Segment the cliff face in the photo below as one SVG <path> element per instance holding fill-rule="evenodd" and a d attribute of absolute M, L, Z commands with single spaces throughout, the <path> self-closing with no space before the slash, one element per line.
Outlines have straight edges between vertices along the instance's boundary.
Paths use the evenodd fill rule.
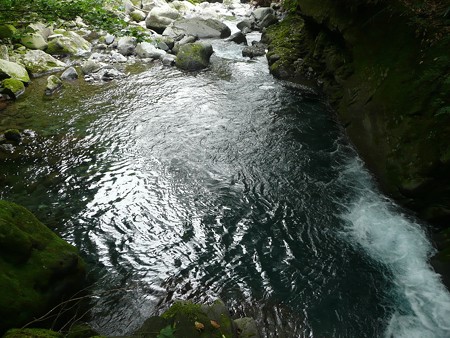
<path fill-rule="evenodd" d="M 405 206 L 417 212 L 420 217 L 432 223 L 441 231 L 450 226 L 450 1 L 378 0 L 298 0 L 297 14 L 291 14 L 280 24 L 269 28 L 262 38 L 269 44 L 268 58 L 271 71 L 275 76 L 293 81 L 302 81 L 306 78 L 319 78 L 326 93 L 335 107 L 351 139 L 385 191 Z M 442 242 L 449 241 L 449 236 L 442 232 Z"/>

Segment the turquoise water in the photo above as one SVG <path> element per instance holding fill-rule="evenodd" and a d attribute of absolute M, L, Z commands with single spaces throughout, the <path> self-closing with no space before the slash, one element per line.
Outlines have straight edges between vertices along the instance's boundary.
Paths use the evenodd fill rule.
<path fill-rule="evenodd" d="M 239 56 L 241 47 L 214 40 L 215 54 L 211 70 L 190 74 L 157 65 L 144 67 L 138 72 L 130 68 L 128 78 L 105 84 L 72 83 L 51 99 L 42 96 L 36 80 L 26 95 L 0 115 L 0 128 L 29 129 L 22 145 L 0 150 L 1 198 L 17 202 L 30 208 L 42 221 L 79 248 L 91 267 L 91 275 L 95 282 L 91 304 L 93 316 L 92 323 L 102 334 L 119 335 L 131 333 L 150 315 L 160 313 L 178 298 L 206 302 L 218 297 L 224 300 L 236 316 L 254 316 L 265 337 L 449 337 L 450 296 L 426 262 L 432 251 L 424 226 L 381 194 L 346 138 L 325 100 L 308 89 L 279 82 L 270 76 L 264 59 L 250 61 Z"/>

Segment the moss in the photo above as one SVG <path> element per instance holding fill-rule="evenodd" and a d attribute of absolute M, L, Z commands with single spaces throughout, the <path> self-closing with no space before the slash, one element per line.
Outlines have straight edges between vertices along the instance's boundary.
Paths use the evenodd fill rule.
<path fill-rule="evenodd" d="M 75 248 L 64 241 L 41 223 L 26 209 L 15 204 L 0 200 L 0 289 L 0 296 L 0 333 L 11 327 L 21 326 L 35 318 L 40 316 L 63 299 L 63 295 L 68 296 L 82 287 L 85 273 L 85 267 Z"/>
<path fill-rule="evenodd" d="M 13 25 L 9 24 L 2 24 L 4 25 L 0 25 L 0 39 L 8 39 L 12 38 L 16 35 L 17 31 L 17 30 Z"/>
<path fill-rule="evenodd" d="M 190 71 L 194 71 L 203 69 L 209 67 L 209 59 L 213 52 L 211 45 L 202 43 L 189 43 L 184 45 L 180 46 L 179 51 L 177 55 L 176 62 L 176 66 L 182 69 Z"/>
<path fill-rule="evenodd" d="M 8 95 L 12 98 L 15 99 L 25 91 L 25 86 L 23 82 L 19 80 L 10 78 L 2 81 L 2 92 Z"/>
<path fill-rule="evenodd" d="M 16 129 L 9 129 L 5 131 L 4 134 L 5 139 L 11 141 L 18 142 L 20 141 L 22 136 L 21 135 L 20 131 Z M 1 238 L 0 240 L 1 242 Z"/>
<path fill-rule="evenodd" d="M 44 329 L 30 328 L 26 328 L 24 329 L 11 329 L 7 331 L 3 338 L 61 338 L 64 336 L 63 335 L 57 332 L 50 330 Z"/>

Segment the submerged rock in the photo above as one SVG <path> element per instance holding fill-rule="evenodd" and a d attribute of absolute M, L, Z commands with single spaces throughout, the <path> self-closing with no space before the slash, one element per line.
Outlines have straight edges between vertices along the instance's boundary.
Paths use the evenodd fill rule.
<path fill-rule="evenodd" d="M 203 69 L 208 67 L 210 58 L 213 53 L 213 49 L 210 43 L 203 43 L 198 42 L 194 43 L 185 44 L 179 47 L 179 49 L 176 60 L 176 66 L 181 69 L 189 71 L 194 71 Z"/>
<path fill-rule="evenodd" d="M 41 316 L 65 298 L 79 290 L 84 283 L 85 273 L 85 266 L 76 249 L 60 238 L 38 220 L 26 209 L 13 203 L 0 200 L 0 265 L 1 269 L 0 278 L 0 334 L 10 327 L 20 327 L 32 320 Z"/>
<path fill-rule="evenodd" d="M 60 78 L 55 75 L 52 75 L 47 78 L 47 85 L 45 90 L 45 94 L 47 95 L 51 95 L 52 94 L 57 90 L 62 87 L 62 82 Z"/>

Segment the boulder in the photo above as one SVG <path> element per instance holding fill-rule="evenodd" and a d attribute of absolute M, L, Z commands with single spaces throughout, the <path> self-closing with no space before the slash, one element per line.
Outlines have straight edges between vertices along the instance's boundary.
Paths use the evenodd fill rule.
<path fill-rule="evenodd" d="M 78 79 L 79 76 L 78 73 L 74 67 L 69 67 L 62 73 L 61 78 L 63 80 L 73 80 Z"/>
<path fill-rule="evenodd" d="M 239 318 L 235 320 L 234 319 L 235 326 L 236 325 L 239 332 L 239 338 L 260 338 L 260 335 L 257 328 L 257 325 L 254 319 L 250 317 L 242 317 L 244 318 Z"/>
<path fill-rule="evenodd" d="M 53 331 L 51 330 L 36 328 L 24 328 L 20 329 L 12 329 L 8 330 L 2 338 L 64 338 L 64 335 L 58 332 Z M 77 337 L 80 338 L 82 337 Z"/>
<path fill-rule="evenodd" d="M 87 75 L 92 73 L 96 72 L 101 69 L 104 65 L 94 60 L 91 59 L 84 62 L 81 67 L 83 74 Z"/>
<path fill-rule="evenodd" d="M 116 62 L 120 63 L 127 62 L 128 59 L 123 55 L 115 51 L 112 51 L 110 55 L 111 61 L 112 62 Z"/>
<path fill-rule="evenodd" d="M 22 81 L 15 79 L 10 78 L 2 81 L 2 85 L 1 92 L 3 94 L 7 94 L 10 98 L 15 99 L 19 96 L 24 93 L 25 89 L 24 83 Z"/>
<path fill-rule="evenodd" d="M 151 11 L 153 8 L 158 7 L 162 7 L 167 6 L 167 2 L 164 0 L 142 0 L 142 9 L 146 11 Z M 139 0 L 137 0 L 135 4 L 135 6 L 139 6 L 141 5 L 141 1 Z"/>
<path fill-rule="evenodd" d="M 176 61 L 176 56 L 171 54 L 167 54 L 162 57 L 162 62 L 164 66 L 174 66 Z"/>
<path fill-rule="evenodd" d="M 26 209 L 13 203 L 0 200 L 0 264 L 1 268 L 0 279 L 0 334 L 10 327 L 20 327 L 36 318 L 40 317 L 56 305 L 63 301 L 65 297 L 69 297 L 83 287 L 85 276 L 85 265 L 80 257 L 76 248 L 65 242 L 39 221 Z"/>
<path fill-rule="evenodd" d="M 143 42 L 138 44 L 137 43 L 136 52 L 136 53 L 139 57 L 144 58 L 159 59 L 166 54 L 166 52 L 162 50 L 157 48 L 152 44 L 148 42 Z"/>
<path fill-rule="evenodd" d="M 259 28 L 262 29 L 270 26 L 271 25 L 278 23 L 279 20 L 277 16 L 271 13 L 268 13 L 258 24 Z"/>
<path fill-rule="evenodd" d="M 248 44 L 247 41 L 245 34 L 239 31 L 231 35 L 227 40 L 227 41 L 231 41 L 236 43 L 239 44 L 243 44 L 247 45 Z"/>
<path fill-rule="evenodd" d="M 175 38 L 181 35 L 191 35 L 196 36 L 199 38 L 225 38 L 230 36 L 231 32 L 228 26 L 221 22 L 217 20 L 213 19 L 205 19 L 198 17 L 193 18 L 186 18 L 177 20 L 163 32 L 163 35 L 168 36 Z"/>
<path fill-rule="evenodd" d="M 70 31 L 59 30 L 55 30 L 55 35 L 49 36 L 48 47 L 46 51 L 50 54 L 63 55 L 82 55 L 90 52 L 91 48 L 91 44 L 77 33 Z"/>
<path fill-rule="evenodd" d="M 17 32 L 17 30 L 13 25 L 9 24 L 2 24 L 4 25 L 0 25 L 0 39 L 9 39 L 14 37 Z"/>
<path fill-rule="evenodd" d="M 266 15 L 271 14 L 275 14 L 274 10 L 272 8 L 268 7 L 259 7 L 253 11 L 252 15 L 257 21 L 261 21 Z"/>
<path fill-rule="evenodd" d="M 47 95 L 51 95 L 52 94 L 57 90 L 62 87 L 62 82 L 60 78 L 55 75 L 50 75 L 47 79 L 47 85 L 45 90 L 45 94 Z"/>
<path fill-rule="evenodd" d="M 192 43 L 181 45 L 178 52 L 176 60 L 176 66 L 181 69 L 189 71 L 194 71 L 203 69 L 208 67 L 210 58 L 213 53 L 213 49 L 210 43 L 205 43 L 195 42 L 197 43 Z"/>
<path fill-rule="evenodd" d="M 25 83 L 31 82 L 28 74 L 25 68 L 17 63 L 0 59 L 0 79 L 11 78 L 13 78 L 21 81 Z"/>
<path fill-rule="evenodd" d="M 261 56 L 265 55 L 266 51 L 266 45 L 260 42 L 257 42 L 253 41 L 251 46 L 244 47 L 243 51 L 242 49 L 242 54 L 244 57 L 248 57 L 252 58 L 254 57 Z"/>
<path fill-rule="evenodd" d="M 237 28 L 242 31 L 246 28 L 252 30 L 254 28 L 254 24 L 255 24 L 254 20 L 244 19 L 246 20 L 243 20 L 238 23 L 237 24 Z"/>
<path fill-rule="evenodd" d="M 53 34 L 53 27 L 51 26 L 49 26 L 41 22 L 35 22 L 37 23 L 32 23 L 28 25 L 29 28 L 36 33 L 40 34 L 45 40 L 46 41 L 47 41 L 49 36 Z"/>
<path fill-rule="evenodd" d="M 156 7 L 152 9 L 146 19 L 145 24 L 146 22 L 146 27 L 155 31 L 158 33 L 162 33 L 169 25 L 173 23 L 173 21 L 179 17 L 179 12 L 170 6 L 166 5 L 161 7 Z"/>
<path fill-rule="evenodd" d="M 146 17 L 146 15 L 143 11 L 139 10 L 134 10 L 129 14 L 131 18 L 133 21 L 138 22 L 144 21 Z"/>
<path fill-rule="evenodd" d="M 27 50 L 25 54 L 16 54 L 11 57 L 11 59 L 24 66 L 31 76 L 36 77 L 49 73 L 56 72 L 63 70 L 66 66 L 66 64 L 56 59 L 52 56 L 40 50 Z"/>
<path fill-rule="evenodd" d="M 16 142 L 20 142 L 22 137 L 22 136 L 19 130 L 15 129 L 9 129 L 4 132 L 4 136 L 6 140 Z"/>
<path fill-rule="evenodd" d="M 118 39 L 118 43 L 117 47 L 119 53 L 125 56 L 132 55 L 135 53 L 135 49 L 137 44 L 137 39 L 134 37 L 128 36 L 124 36 L 126 37 L 121 37 Z"/>
<path fill-rule="evenodd" d="M 175 43 L 173 48 L 172 51 L 176 54 L 178 53 L 179 49 L 180 46 L 188 43 L 192 43 L 198 40 L 199 39 L 195 36 L 184 36 L 182 39 L 176 42 Z"/>
<path fill-rule="evenodd" d="M 105 37 L 105 44 L 109 45 L 113 43 L 115 39 L 115 36 L 110 34 L 107 34 Z"/>
<path fill-rule="evenodd" d="M 46 41 L 43 36 L 38 33 L 32 33 L 34 34 L 29 34 L 22 37 L 21 39 L 21 43 L 26 47 L 31 49 L 35 49 L 44 50 L 46 49 L 48 45 Z"/>

